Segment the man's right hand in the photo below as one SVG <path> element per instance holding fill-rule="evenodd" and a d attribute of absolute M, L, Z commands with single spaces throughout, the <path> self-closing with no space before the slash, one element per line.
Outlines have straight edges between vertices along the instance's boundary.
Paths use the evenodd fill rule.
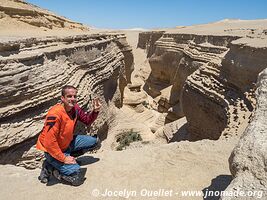
<path fill-rule="evenodd" d="M 66 156 L 64 160 L 64 163 L 67 164 L 76 164 L 76 161 L 74 157 L 70 156 Z"/>
<path fill-rule="evenodd" d="M 96 98 L 92 100 L 93 110 L 93 111 L 98 112 L 99 112 L 102 106 L 102 105 L 99 98 Z"/>

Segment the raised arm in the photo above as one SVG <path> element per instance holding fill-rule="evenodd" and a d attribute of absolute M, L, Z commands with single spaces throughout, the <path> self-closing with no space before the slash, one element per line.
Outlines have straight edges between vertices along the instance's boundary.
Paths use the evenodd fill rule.
<path fill-rule="evenodd" d="M 78 120 L 85 124 L 85 125 L 89 125 L 93 123 L 96 119 L 98 115 L 99 111 L 95 111 L 94 109 L 93 111 L 86 113 L 88 112 L 84 112 L 76 103 L 75 108 L 75 109 L 77 113 Z"/>

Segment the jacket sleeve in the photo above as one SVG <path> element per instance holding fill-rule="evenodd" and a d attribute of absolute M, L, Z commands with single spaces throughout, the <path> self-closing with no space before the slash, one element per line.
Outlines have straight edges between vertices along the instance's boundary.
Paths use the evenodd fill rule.
<path fill-rule="evenodd" d="M 100 112 L 94 112 L 96 111 L 88 112 L 89 113 L 84 112 L 76 103 L 75 107 L 77 114 L 78 120 L 85 124 L 85 125 L 89 125 L 93 123 L 96 119 L 99 113 Z"/>
<path fill-rule="evenodd" d="M 57 139 L 59 135 L 60 129 L 60 118 L 57 116 L 52 114 L 48 114 L 46 118 L 45 125 L 45 127 L 44 128 L 46 133 L 44 135 L 44 144 L 43 144 L 49 154 L 53 157 L 59 161 L 64 162 L 65 157 L 66 157 L 59 147 Z"/>

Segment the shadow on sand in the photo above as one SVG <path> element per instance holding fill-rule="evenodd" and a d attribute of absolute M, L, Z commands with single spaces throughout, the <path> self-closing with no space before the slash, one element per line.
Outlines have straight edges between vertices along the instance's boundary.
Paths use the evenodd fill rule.
<path fill-rule="evenodd" d="M 218 200 L 220 199 L 220 195 L 217 194 L 220 193 L 225 190 L 232 180 L 232 176 L 230 175 L 220 175 L 213 179 L 212 180 L 210 186 L 207 187 L 202 190 L 203 194 L 204 195 L 203 200 Z"/>
<path fill-rule="evenodd" d="M 93 156 L 89 156 L 85 155 L 87 156 L 82 156 L 76 159 L 79 165 L 82 166 L 92 164 L 100 160 L 99 158 L 91 157 Z"/>
<path fill-rule="evenodd" d="M 84 156 L 80 157 L 76 159 L 78 164 L 81 166 L 92 164 L 100 160 L 99 158 L 95 158 L 91 156 Z M 71 184 L 65 181 L 61 181 L 57 180 L 54 176 L 51 176 L 49 181 L 46 185 L 46 186 L 50 186 L 60 183 L 67 185 L 69 185 Z M 85 176 L 87 169 L 88 168 L 81 168 L 80 171 L 82 175 L 82 177 L 86 177 Z"/>

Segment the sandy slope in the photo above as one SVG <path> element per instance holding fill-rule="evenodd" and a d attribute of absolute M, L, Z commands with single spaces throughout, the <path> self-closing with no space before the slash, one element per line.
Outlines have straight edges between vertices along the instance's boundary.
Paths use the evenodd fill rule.
<path fill-rule="evenodd" d="M 255 20 L 240 20 L 236 19 L 234 20 L 226 19 L 224 20 L 219 21 L 212 23 L 206 24 L 202 24 L 190 26 L 185 26 L 179 27 L 172 29 L 168 29 L 169 32 L 178 33 L 200 34 L 225 35 L 234 35 L 245 36 L 248 34 L 252 35 L 261 34 L 263 30 L 265 30 L 267 26 L 267 19 Z"/>
<path fill-rule="evenodd" d="M 34 36 L 37 37 L 55 35 L 74 35 L 79 34 L 88 33 L 89 29 L 90 28 L 77 22 L 74 22 L 64 17 L 55 14 L 47 10 L 41 8 L 22 0 L 0 0 L 0 34 L 1 38 L 5 37 L 9 38 L 16 37 L 16 38 L 23 37 L 30 37 Z"/>
<path fill-rule="evenodd" d="M 52 186 L 46 186 L 40 183 L 37 179 L 40 170 L 34 170 L 30 171 L 23 168 L 19 168 L 12 166 L 0 166 L 1 173 L 0 175 L 1 199 L 63 199 L 93 199 L 92 193 L 94 189 L 98 189 L 102 195 L 106 189 L 112 191 L 122 190 L 132 191 L 136 191 L 137 197 L 133 196 L 128 199 L 157 199 L 154 194 L 154 198 L 142 197 L 140 193 L 145 189 L 156 191 L 160 189 L 169 190 L 173 190 L 173 195 L 160 197 L 160 199 L 187 199 L 181 195 L 181 191 L 186 190 L 202 190 L 206 188 L 219 190 L 223 190 L 228 185 L 231 178 L 229 174 L 227 158 L 234 146 L 235 142 L 223 141 L 210 141 L 206 140 L 193 143 L 186 142 L 176 143 L 154 147 L 147 147 L 119 152 L 107 151 L 96 154 L 87 155 L 79 158 L 83 164 L 83 168 L 87 168 L 86 181 L 83 185 L 76 188 L 53 181 Z M 116 199 L 113 197 L 107 198 L 101 196 L 94 199 Z M 188 199 L 203 199 L 200 197 L 188 197 Z M 126 198 L 117 198 L 121 200 Z"/>

